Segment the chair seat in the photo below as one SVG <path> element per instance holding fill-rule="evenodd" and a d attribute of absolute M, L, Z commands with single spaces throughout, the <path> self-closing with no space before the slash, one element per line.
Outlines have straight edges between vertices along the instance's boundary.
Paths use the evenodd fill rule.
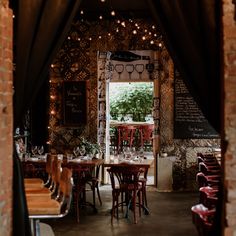
<path fill-rule="evenodd" d="M 39 196 L 43 196 L 48 195 L 46 196 L 51 196 L 52 192 L 47 188 L 44 188 L 40 189 L 26 189 L 26 196 L 36 196 L 34 197 Z"/>
<path fill-rule="evenodd" d="M 31 184 L 40 183 L 44 184 L 44 181 L 42 179 L 38 178 L 24 178 L 24 183 L 27 184 Z"/>
<path fill-rule="evenodd" d="M 26 183 L 24 184 L 25 188 L 26 189 L 28 190 L 33 189 L 40 189 L 44 188 L 44 184 L 40 183 Z"/>
<path fill-rule="evenodd" d="M 27 199 L 28 210 L 30 215 L 56 215 L 60 214 L 61 206 L 61 204 L 57 201 L 53 199 L 45 201 L 39 201 L 29 200 Z"/>

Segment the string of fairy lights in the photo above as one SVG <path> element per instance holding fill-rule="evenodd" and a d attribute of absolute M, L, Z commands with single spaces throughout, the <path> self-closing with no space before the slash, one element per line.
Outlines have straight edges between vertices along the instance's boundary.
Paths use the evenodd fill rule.
<path fill-rule="evenodd" d="M 74 36 L 70 34 L 67 38 L 69 40 L 76 40 L 80 41 L 85 40 L 91 41 L 107 40 L 111 40 L 117 37 L 118 33 L 119 34 L 129 35 L 130 39 L 132 37 L 138 41 L 141 42 L 151 49 L 158 49 L 163 47 L 162 35 L 154 23 L 149 19 L 141 20 L 143 19 L 134 18 L 123 16 L 119 12 L 115 10 L 111 6 L 108 18 L 108 13 L 104 14 L 99 14 L 95 20 L 99 22 L 97 24 L 106 25 L 107 28 L 99 34 L 95 33 L 92 35 L 86 34 L 87 39 L 83 38 L 86 36 L 81 37 L 78 35 Z M 81 9 L 78 18 L 81 23 L 88 21 L 86 11 L 85 9 Z M 57 111 L 56 106 L 50 106 L 49 114 L 52 119 L 56 119 Z M 56 93 L 51 91 L 50 96 L 51 104 L 55 104 L 57 97 Z M 50 136 L 49 134 L 49 139 L 47 143 L 49 146 L 51 143 Z M 51 68 L 53 69 L 57 65 L 51 64 Z M 105 24 L 104 22 L 109 20 L 110 24 Z M 104 3 L 107 0 L 99 0 Z M 48 127 L 49 131 L 51 128 L 49 125 Z M 52 81 L 49 82 L 52 83 Z M 50 125 L 53 126 L 53 124 Z"/>
<path fill-rule="evenodd" d="M 145 19 L 145 21 L 141 19 L 131 17 L 122 15 L 122 13 L 117 11 L 113 9 L 112 4 L 110 0 L 110 5 L 109 9 L 105 12 L 99 14 L 94 18 L 98 21 L 102 22 L 107 20 L 108 18 L 110 22 L 114 22 L 113 23 L 111 27 L 106 29 L 106 34 L 100 34 L 92 36 L 92 35 L 88 36 L 88 40 L 90 41 L 99 39 L 100 40 L 104 39 L 108 40 L 113 38 L 118 34 L 122 34 L 123 31 L 126 31 L 126 35 L 127 34 L 141 40 L 145 43 L 150 43 L 150 49 L 157 49 L 163 46 L 162 37 L 161 33 L 151 19 Z M 81 22 L 85 21 L 88 15 L 85 9 L 81 9 L 79 15 L 79 19 Z M 100 0 L 101 3 L 105 3 L 107 0 Z M 77 39 L 79 42 L 81 39 L 79 36 Z M 69 41 L 72 37 L 68 36 Z"/>

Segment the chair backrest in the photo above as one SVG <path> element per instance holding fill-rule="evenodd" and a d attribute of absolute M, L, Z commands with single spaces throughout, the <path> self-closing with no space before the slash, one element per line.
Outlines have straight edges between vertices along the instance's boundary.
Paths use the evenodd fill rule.
<path fill-rule="evenodd" d="M 57 159 L 58 158 L 54 158 L 52 162 L 52 181 L 51 186 L 50 188 L 53 194 L 53 196 L 57 196 L 58 194 L 58 187 L 60 183 L 61 173 L 62 169 L 61 167 L 62 161 Z"/>
<path fill-rule="evenodd" d="M 144 172 L 143 168 L 127 164 L 123 164 L 125 165 L 117 166 L 113 166 L 111 167 L 107 170 L 110 176 L 111 181 L 112 189 L 115 189 L 117 184 L 119 185 L 120 189 L 124 189 L 125 191 L 125 188 L 132 186 L 134 189 L 138 187 L 139 181 L 139 176 Z"/>
<path fill-rule="evenodd" d="M 139 127 L 141 140 L 141 143 L 143 146 L 144 142 L 149 141 L 147 142 L 152 141 L 153 137 L 154 125 L 152 124 L 148 125 L 144 125 Z"/>
<path fill-rule="evenodd" d="M 68 168 L 64 167 L 62 170 L 61 174 L 60 183 L 60 193 L 65 197 L 69 197 L 71 193 L 72 189 L 72 171 Z"/>
<path fill-rule="evenodd" d="M 69 162 L 70 163 L 67 163 L 66 167 L 70 169 L 71 171 L 72 169 L 72 173 L 74 184 L 77 187 L 83 187 L 83 185 L 84 185 L 86 181 L 86 177 L 88 176 L 90 172 L 90 168 L 88 167 L 84 167 L 77 165 L 76 167 L 74 164 Z"/>
<path fill-rule="evenodd" d="M 121 150 L 124 144 L 125 141 L 126 143 L 126 145 L 130 147 L 134 146 L 133 145 L 134 140 L 135 136 L 136 127 L 131 125 L 126 125 L 128 126 L 119 126 L 117 127 L 118 131 L 118 150 Z"/>
<path fill-rule="evenodd" d="M 68 168 L 64 167 L 62 170 L 60 177 L 60 180 L 58 194 L 57 200 L 61 203 L 61 209 L 60 214 L 63 215 L 67 214 L 69 212 L 71 200 L 72 198 L 72 189 L 73 185 L 72 176 L 72 171 Z"/>
<path fill-rule="evenodd" d="M 51 176 L 52 172 L 52 166 L 53 160 L 57 158 L 57 156 L 55 155 L 49 154 L 47 155 L 46 164 L 46 172 L 49 173 L 47 174 Z"/>

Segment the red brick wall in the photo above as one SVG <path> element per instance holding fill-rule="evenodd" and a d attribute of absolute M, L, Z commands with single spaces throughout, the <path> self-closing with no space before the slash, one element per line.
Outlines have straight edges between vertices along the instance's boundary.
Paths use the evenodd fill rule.
<path fill-rule="evenodd" d="M 236 10 L 232 0 L 223 0 L 223 37 L 224 59 L 224 86 L 225 94 L 224 111 L 225 135 L 224 139 L 228 144 L 226 148 L 224 167 L 225 169 L 225 178 L 224 182 L 226 191 L 225 202 L 225 208 L 226 226 L 224 231 L 224 235 L 231 236 L 236 235 L 236 20 L 234 20 L 235 9 Z"/>
<path fill-rule="evenodd" d="M 12 117 L 13 119 L 12 112 L 12 33 L 12 10 L 8 8 L 8 1 L 4 0 L 0 0 L 0 235 L 9 236 L 11 235 L 12 213 L 12 175 L 13 177 L 12 168 Z"/>

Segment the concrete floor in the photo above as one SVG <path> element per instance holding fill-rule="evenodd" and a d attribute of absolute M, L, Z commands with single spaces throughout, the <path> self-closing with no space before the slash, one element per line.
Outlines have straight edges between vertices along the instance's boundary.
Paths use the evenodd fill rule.
<path fill-rule="evenodd" d="M 148 187 L 148 202 L 150 211 L 150 215 L 142 215 L 137 224 L 133 224 L 131 214 L 130 215 L 130 219 L 124 218 L 120 218 L 118 222 L 115 218 L 112 226 L 110 222 L 111 196 L 110 186 L 105 186 L 101 188 L 101 193 L 103 205 L 98 207 L 98 213 L 96 214 L 88 207 L 81 211 L 81 219 L 80 224 L 76 222 L 75 216 L 72 212 L 64 218 L 57 220 L 49 219 L 51 220 L 43 221 L 52 227 L 55 236 L 121 236 L 119 235 L 126 236 L 156 236 L 198 236 L 195 227 L 192 223 L 190 207 L 198 202 L 198 193 L 174 192 L 157 192 L 155 188 L 151 187 Z M 45 236 L 42 232 L 41 236 Z"/>

